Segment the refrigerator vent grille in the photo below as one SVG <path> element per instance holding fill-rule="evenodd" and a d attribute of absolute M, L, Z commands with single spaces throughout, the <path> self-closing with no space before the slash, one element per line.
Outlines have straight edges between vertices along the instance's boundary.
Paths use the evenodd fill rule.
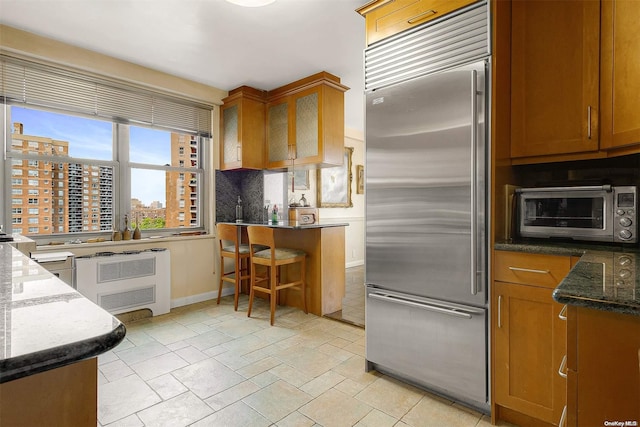
<path fill-rule="evenodd" d="M 429 22 L 410 31 L 373 45 L 365 50 L 365 90 L 370 91 L 402 81 L 486 57 L 490 54 L 490 39 L 488 6 L 485 1 L 438 20 Z"/>

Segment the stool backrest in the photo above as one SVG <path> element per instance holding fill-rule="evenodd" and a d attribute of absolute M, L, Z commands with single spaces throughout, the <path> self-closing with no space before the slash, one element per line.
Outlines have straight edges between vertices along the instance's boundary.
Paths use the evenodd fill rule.
<path fill-rule="evenodd" d="M 228 224 L 224 224 L 218 223 L 216 226 L 217 230 L 217 234 L 219 239 L 221 248 L 224 246 L 222 241 L 228 241 L 232 243 L 236 248 L 236 252 L 238 249 L 238 245 L 237 226 L 232 225 Z"/>
<path fill-rule="evenodd" d="M 272 249 L 275 249 L 274 230 L 273 228 L 262 226 L 248 226 L 247 229 L 249 240 L 250 246 L 256 245 L 260 245 L 267 246 Z M 253 247 L 252 250 L 253 253 Z"/>

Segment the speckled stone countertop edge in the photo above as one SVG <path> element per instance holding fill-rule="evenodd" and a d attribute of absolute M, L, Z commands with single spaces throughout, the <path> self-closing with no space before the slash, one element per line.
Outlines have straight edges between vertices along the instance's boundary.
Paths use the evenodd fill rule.
<path fill-rule="evenodd" d="M 608 299 L 604 296 L 595 298 L 587 294 L 590 288 L 602 288 L 602 278 L 597 278 L 587 272 L 590 267 L 598 264 L 601 259 L 611 257 L 615 254 L 623 252 L 632 253 L 640 258 L 640 250 L 636 248 L 609 247 L 604 245 L 593 245 L 585 246 L 576 244 L 522 243 L 507 243 L 501 242 L 494 245 L 494 250 L 539 254 L 582 257 L 565 278 L 561 281 L 552 294 L 555 301 L 559 303 L 622 314 L 640 316 L 640 302 L 636 300 L 627 302 Z M 637 276 L 640 272 L 636 271 Z"/>
<path fill-rule="evenodd" d="M 287 229 L 293 229 L 298 230 L 322 228 L 339 227 L 349 226 L 349 223 L 336 223 L 320 222 L 307 224 L 298 222 L 280 221 L 276 223 L 270 222 L 228 222 L 222 221 L 218 223 L 220 223 L 241 226 L 262 226 L 274 228 Z"/>
<path fill-rule="evenodd" d="M 97 356 L 114 348 L 123 340 L 126 334 L 126 328 L 124 324 L 120 323 L 111 333 L 106 334 L 70 344 L 52 348 L 7 359 L 0 360 L 0 383 L 3 383 L 72 364 L 87 359 Z"/>

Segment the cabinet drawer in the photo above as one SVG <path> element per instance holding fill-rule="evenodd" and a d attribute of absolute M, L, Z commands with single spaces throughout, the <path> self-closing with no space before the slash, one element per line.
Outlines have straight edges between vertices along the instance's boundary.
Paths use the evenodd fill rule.
<path fill-rule="evenodd" d="M 360 9 L 359 12 L 365 15 L 366 21 L 367 44 L 371 44 L 384 38 L 398 33 L 414 26 L 442 16 L 448 13 L 467 5 L 475 2 L 477 0 L 393 0 L 379 6 L 376 4 L 366 5 L 370 7 Z M 368 13 L 366 9 L 371 10 Z"/>
<path fill-rule="evenodd" d="M 521 284 L 525 284 L 555 288 L 571 269 L 571 258 L 568 256 L 562 256 L 499 251 L 495 251 L 494 262 L 494 278 L 498 281 Z"/>

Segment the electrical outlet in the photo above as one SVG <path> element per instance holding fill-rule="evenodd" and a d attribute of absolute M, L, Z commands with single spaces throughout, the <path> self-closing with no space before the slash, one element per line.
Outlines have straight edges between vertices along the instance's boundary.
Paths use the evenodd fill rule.
<path fill-rule="evenodd" d="M 354 249 L 352 249 L 352 259 L 355 259 L 356 255 L 356 250 Z"/>

